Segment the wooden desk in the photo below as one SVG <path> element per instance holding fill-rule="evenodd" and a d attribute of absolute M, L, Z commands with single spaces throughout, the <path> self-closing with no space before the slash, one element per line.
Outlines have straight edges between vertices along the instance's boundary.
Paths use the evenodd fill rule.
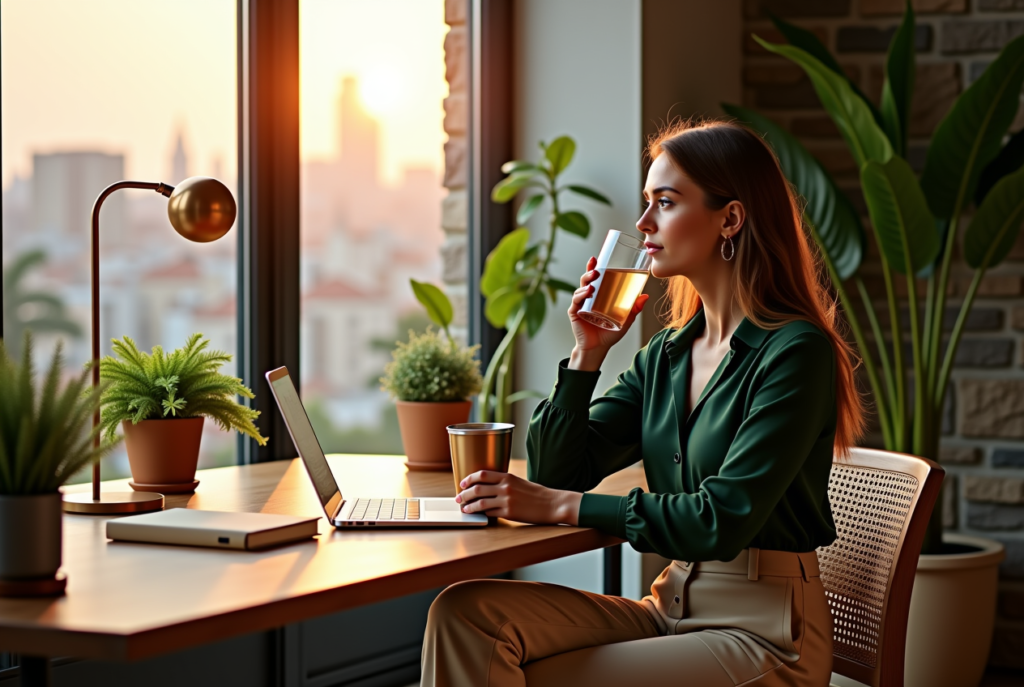
<path fill-rule="evenodd" d="M 28 655 L 128 660 L 149 657 L 471 579 L 620 543 L 616 538 L 586 528 L 522 525 L 504 521 L 485 529 L 338 531 L 321 519 L 318 539 L 263 552 L 251 552 L 113 542 L 105 538 L 105 523 L 110 517 L 64 514 L 64 571 L 68 574 L 67 596 L 43 600 L 0 599 L 0 650 Z M 200 471 L 196 494 L 168 497 L 166 506 L 303 515 L 324 515 L 299 460 Z M 343 493 L 353 496 L 454 496 L 452 474 L 407 472 L 399 456 L 329 456 Z M 642 469 L 633 467 L 607 479 L 594 491 L 621 494 L 644 482 Z M 128 489 L 125 481 L 104 483 L 105 490 Z M 513 461 L 512 472 L 524 476 L 525 461 Z"/>

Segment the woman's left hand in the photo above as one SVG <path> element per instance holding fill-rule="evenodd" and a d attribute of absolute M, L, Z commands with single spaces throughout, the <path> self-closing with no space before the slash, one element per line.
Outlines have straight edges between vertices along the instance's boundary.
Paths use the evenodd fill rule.
<path fill-rule="evenodd" d="M 489 516 L 536 524 L 577 524 L 582 493 L 551 489 L 508 473 L 484 470 L 473 473 L 459 483 L 462 490 L 456 497 L 456 502 L 462 504 L 462 511 L 468 513 L 483 513 Z"/>

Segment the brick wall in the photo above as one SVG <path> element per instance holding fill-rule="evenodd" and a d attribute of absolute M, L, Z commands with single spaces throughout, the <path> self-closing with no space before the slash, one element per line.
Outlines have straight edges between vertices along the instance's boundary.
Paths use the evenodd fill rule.
<path fill-rule="evenodd" d="M 1001 568 L 999 612 L 990 664 L 1024 670 L 1024 233 L 1006 262 L 989 272 L 982 282 L 957 355 L 944 418 L 940 460 L 947 470 L 947 487 L 943 496 L 944 522 L 949 530 L 998 539 L 1007 546 L 1007 559 Z M 752 32 L 772 42 L 784 42 L 765 15 L 766 9 L 815 32 L 832 51 L 849 76 L 878 103 L 883 81 L 883 67 L 888 45 L 903 13 L 903 0 L 744 0 L 744 104 L 776 119 L 798 137 L 824 165 L 867 217 L 855 164 L 801 69 L 766 52 L 749 37 Z M 917 0 L 917 69 L 915 97 L 910 117 L 909 162 L 920 172 L 930 136 L 955 99 L 1012 38 L 1024 33 L 1024 0 Z M 972 273 L 956 255 L 947 304 L 946 329 L 949 333 Z M 884 304 L 884 284 L 879 273 L 878 252 L 869 235 L 869 255 L 861 272 L 876 302 Z M 865 444 L 882 447 L 877 425 Z M 1024 110 L 1010 130 L 1024 126 Z M 846 289 L 855 298 L 857 289 L 851 284 Z M 903 300 L 905 329 L 908 309 Z M 884 307 L 878 314 L 885 321 Z"/>
<path fill-rule="evenodd" d="M 446 74 L 450 95 L 444 100 L 444 130 L 449 138 L 444 145 L 445 165 L 443 184 L 449 191 L 442 203 L 442 225 L 446 238 L 441 250 L 444 288 L 453 304 L 454 318 L 452 329 L 453 335 L 465 342 L 467 333 L 468 273 L 467 235 L 468 219 L 468 203 L 467 186 L 469 162 L 468 150 L 469 88 L 470 84 L 469 41 L 467 22 L 468 0 L 445 0 L 445 21 L 450 28 L 444 43 Z"/>

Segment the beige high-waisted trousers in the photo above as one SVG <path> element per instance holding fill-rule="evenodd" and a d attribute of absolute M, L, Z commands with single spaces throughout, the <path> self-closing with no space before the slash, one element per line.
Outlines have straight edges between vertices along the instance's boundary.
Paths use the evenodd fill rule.
<path fill-rule="evenodd" d="M 594 594 L 552 584 L 496 580 L 469 581 L 451 586 L 437 597 L 429 612 L 422 657 L 422 687 L 570 687 L 574 686 L 697 687 L 775 686 L 828 687 L 832 661 L 832 620 L 819 575 L 816 554 L 746 549 L 733 562 L 671 563 L 652 585 L 651 594 L 640 601 Z"/>

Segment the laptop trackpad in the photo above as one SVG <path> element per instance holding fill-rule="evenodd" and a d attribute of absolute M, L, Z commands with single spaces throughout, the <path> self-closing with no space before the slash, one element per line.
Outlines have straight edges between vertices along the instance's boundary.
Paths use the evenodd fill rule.
<path fill-rule="evenodd" d="M 428 500 L 424 500 L 424 511 L 450 511 L 461 512 L 461 504 L 454 501 L 454 499 L 432 499 Z"/>

